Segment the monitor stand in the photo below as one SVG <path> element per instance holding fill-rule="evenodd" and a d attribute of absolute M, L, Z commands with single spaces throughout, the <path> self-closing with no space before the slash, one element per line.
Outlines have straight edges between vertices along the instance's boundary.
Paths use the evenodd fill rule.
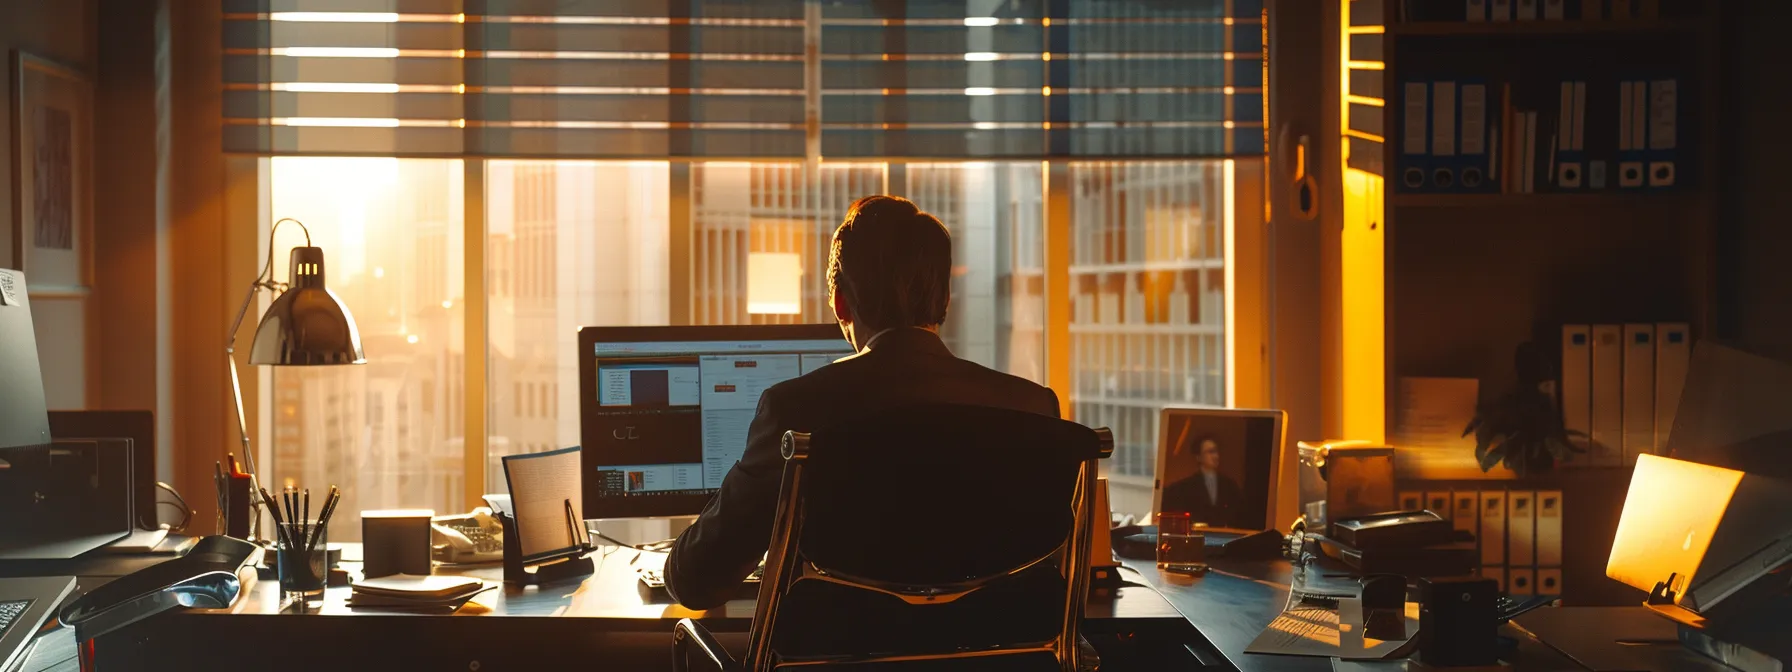
<path fill-rule="evenodd" d="M 674 539 L 695 521 L 695 516 L 671 517 L 592 519 L 585 520 L 586 528 L 594 545 L 620 545 L 636 547 L 651 546 Z"/>

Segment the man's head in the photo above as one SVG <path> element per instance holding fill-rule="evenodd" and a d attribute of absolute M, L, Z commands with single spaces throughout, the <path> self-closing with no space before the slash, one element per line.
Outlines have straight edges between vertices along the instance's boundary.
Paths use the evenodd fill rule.
<path fill-rule="evenodd" d="M 1211 436 L 1204 436 L 1197 441 L 1199 463 L 1202 472 L 1216 473 L 1220 467 L 1221 449 L 1218 440 Z"/>
<path fill-rule="evenodd" d="M 950 291 L 951 237 L 941 221 L 901 197 L 879 195 L 863 197 L 853 204 L 833 236 L 828 271 L 828 285 L 832 306 L 845 334 L 856 347 L 863 348 L 867 339 L 886 329 L 908 327 L 937 328 L 946 316 Z"/>

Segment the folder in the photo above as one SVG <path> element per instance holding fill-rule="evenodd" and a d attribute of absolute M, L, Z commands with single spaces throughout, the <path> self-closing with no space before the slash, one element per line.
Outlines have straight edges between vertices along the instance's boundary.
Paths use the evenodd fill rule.
<path fill-rule="evenodd" d="M 1643 188 L 1646 184 L 1646 169 L 1645 165 L 1647 137 L 1648 99 L 1648 82 L 1624 81 L 1620 83 L 1619 108 L 1619 130 L 1617 159 L 1618 175 L 1618 187 L 1623 188 Z"/>
<path fill-rule="evenodd" d="M 1506 492 L 1499 489 L 1480 492 L 1481 511 L 1480 544 L 1483 566 L 1505 566 L 1507 528 L 1506 523 Z"/>
<path fill-rule="evenodd" d="M 1558 164 L 1556 187 L 1567 190 L 1581 189 L 1584 181 L 1585 149 L 1584 139 L 1586 99 L 1586 81 L 1565 81 L 1560 84 L 1558 93 L 1559 101 L 1557 122 L 1558 152 L 1557 156 Z"/>
<path fill-rule="evenodd" d="M 1497 165 L 1493 159 L 1494 138 L 1492 134 L 1491 111 L 1499 108 L 1486 83 L 1464 82 L 1459 87 L 1459 157 L 1457 174 L 1460 191 L 1480 193 L 1498 193 Z"/>
<path fill-rule="evenodd" d="M 1511 491 L 1507 497 L 1508 510 L 1507 517 L 1508 539 L 1508 552 L 1507 565 L 1515 569 L 1522 567 L 1530 567 L 1535 565 L 1535 507 L 1536 491 Z"/>
<path fill-rule="evenodd" d="M 1655 414 L 1654 397 L 1656 356 L 1653 324 L 1625 324 L 1624 328 L 1623 371 L 1623 457 L 1625 465 L 1634 465 L 1639 454 L 1654 454 L 1657 446 L 1654 434 Z"/>
<path fill-rule="evenodd" d="M 1447 519 L 1451 517 L 1451 493 L 1448 491 L 1436 491 L 1426 493 L 1425 505 L 1424 509 L 1434 512 Z"/>
<path fill-rule="evenodd" d="M 1600 466 L 1616 466 L 1621 464 L 1623 455 L 1622 360 L 1622 328 L 1618 325 L 1594 325 L 1592 329 L 1591 370 L 1591 438 L 1590 463 Z"/>
<path fill-rule="evenodd" d="M 1424 494 L 1416 491 L 1403 491 L 1399 493 L 1399 508 L 1403 511 L 1416 511 L 1424 508 Z"/>
<path fill-rule="evenodd" d="M 1496 584 L 1496 591 L 1503 593 L 1507 590 L 1506 572 L 1504 567 L 1498 566 L 1483 566 L 1480 573 L 1482 578 L 1493 580 Z"/>
<path fill-rule="evenodd" d="M 1535 193 L 1535 171 L 1539 156 L 1538 151 L 1539 139 L 1537 123 L 1539 114 L 1535 111 L 1524 112 L 1525 122 L 1522 171 L 1523 171 L 1522 193 Z"/>
<path fill-rule="evenodd" d="M 1566 0 L 1543 0 L 1543 18 L 1547 20 L 1562 20 L 1567 18 L 1566 13 Z"/>
<path fill-rule="evenodd" d="M 1526 568 L 1512 567 L 1508 573 L 1508 594 L 1512 596 L 1530 596 L 1535 594 L 1535 588 L 1534 584 L 1535 572 L 1532 568 Z"/>
<path fill-rule="evenodd" d="M 1677 112 L 1678 108 L 1677 79 L 1656 79 L 1648 83 L 1648 125 L 1647 142 L 1645 154 L 1648 158 L 1647 173 L 1647 185 L 1652 188 L 1675 187 L 1676 180 Z"/>
<path fill-rule="evenodd" d="M 1558 568 L 1538 568 L 1536 572 L 1535 585 L 1535 595 L 1550 596 L 1558 597 L 1562 595 L 1562 570 Z"/>
<path fill-rule="evenodd" d="M 1688 369 L 1691 343 L 1689 327 L 1686 323 L 1662 323 L 1656 325 L 1656 374 L 1654 396 L 1655 414 L 1654 429 L 1656 454 L 1665 454 Z"/>
<path fill-rule="evenodd" d="M 1516 20 L 1523 21 L 1537 20 L 1539 17 L 1539 0 L 1516 0 L 1515 7 Z"/>
<path fill-rule="evenodd" d="M 1429 84 L 1425 82 L 1405 82 L 1403 90 L 1403 132 L 1401 145 L 1400 166 L 1401 179 L 1399 183 L 1406 191 L 1424 191 L 1429 183 L 1430 134 L 1429 129 L 1430 119 Z"/>
<path fill-rule="evenodd" d="M 1536 513 L 1535 536 L 1536 564 L 1540 566 L 1559 566 L 1563 564 L 1562 559 L 1563 551 L 1562 542 L 1564 503 L 1563 491 L 1549 490 L 1536 493 Z"/>
<path fill-rule="evenodd" d="M 1432 166 L 1430 176 L 1430 186 L 1436 191 L 1453 191 L 1457 189 L 1457 168 L 1460 161 L 1457 149 L 1457 83 L 1452 81 L 1433 81 L 1431 85 L 1431 115 L 1430 130 Z"/>
<path fill-rule="evenodd" d="M 1587 325 L 1568 325 L 1563 327 L 1561 384 L 1558 391 L 1562 403 L 1564 426 L 1570 433 L 1570 442 L 1585 449 L 1589 445 L 1592 427 L 1591 416 L 1591 327 Z"/>
<path fill-rule="evenodd" d="M 1488 0 L 1465 0 L 1465 20 L 1469 22 L 1483 22 L 1487 20 L 1487 11 Z"/>
<path fill-rule="evenodd" d="M 1478 523 L 1478 491 L 1455 491 L 1453 495 L 1453 501 L 1451 517 L 1454 529 L 1466 532 L 1478 540 L 1479 534 Z"/>
<path fill-rule="evenodd" d="M 1499 22 L 1512 20 L 1513 16 L 1513 0 L 1490 0 L 1489 11 L 1489 17 L 1491 21 Z"/>

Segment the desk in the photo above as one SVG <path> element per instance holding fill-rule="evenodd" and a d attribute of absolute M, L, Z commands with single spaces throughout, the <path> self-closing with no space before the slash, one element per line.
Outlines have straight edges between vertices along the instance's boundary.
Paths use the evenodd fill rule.
<path fill-rule="evenodd" d="M 670 630 L 678 618 L 699 618 L 716 633 L 736 633 L 723 642 L 737 651 L 752 618 L 752 600 L 730 602 L 722 608 L 699 613 L 674 605 L 644 603 L 636 587 L 636 568 L 661 561 L 664 556 L 608 547 L 592 557 L 598 570 L 588 577 L 538 587 L 505 586 L 480 594 L 452 615 L 432 615 L 346 607 L 350 588 L 331 588 L 305 612 L 283 607 L 277 583 L 261 580 L 230 610 L 197 610 L 167 614 L 98 641 L 100 669 L 223 669 L 234 664 L 252 669 L 409 669 L 451 670 L 564 669 L 576 664 L 595 669 L 645 670 L 670 668 Z M 1133 585 L 1090 599 L 1085 629 L 1092 641 L 1143 642 L 1157 650 L 1187 656 L 1184 647 L 1198 644 L 1199 636 L 1176 608 L 1149 587 Z M 501 568 L 490 566 L 455 572 L 501 584 Z M 1139 653 L 1128 650 L 1115 652 L 1116 661 Z"/>
<path fill-rule="evenodd" d="M 1245 653 L 1245 649 L 1280 612 L 1288 597 L 1293 573 L 1290 563 L 1284 560 L 1218 563 L 1207 575 L 1197 578 L 1156 571 L 1153 560 L 1124 560 L 1124 565 L 1161 593 L 1202 634 L 1209 646 L 1223 658 L 1225 666 L 1243 672 L 1330 672 L 1331 666 L 1329 658 L 1252 654 Z M 1508 659 L 1514 670 L 1545 672 L 1585 672 L 1585 668 L 1528 633 L 1508 625 L 1502 632 L 1518 641 L 1517 653 Z M 1650 665 L 1652 669 L 1718 672 L 1729 668 L 1676 647 L 1652 653 Z M 1566 607 L 1558 609 L 1559 616 L 1584 622 L 1589 633 L 1597 632 L 1616 610 L 1644 611 L 1640 605 L 1634 608 Z"/>

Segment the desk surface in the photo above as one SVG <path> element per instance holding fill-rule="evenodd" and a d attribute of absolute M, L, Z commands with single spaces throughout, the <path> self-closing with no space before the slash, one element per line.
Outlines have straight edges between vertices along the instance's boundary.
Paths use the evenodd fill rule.
<path fill-rule="evenodd" d="M 1244 653 L 1245 649 L 1280 612 L 1289 596 L 1293 573 L 1290 563 L 1283 560 L 1224 563 L 1199 578 L 1157 571 L 1152 560 L 1125 560 L 1125 564 L 1176 606 L 1232 667 L 1244 672 L 1329 672 L 1332 668 L 1328 658 Z M 1528 632 L 1508 626 L 1502 632 L 1518 641 L 1516 653 L 1507 659 L 1515 670 L 1581 672 L 1587 669 Z M 1638 669 L 1713 672 L 1728 668 L 1674 646 L 1657 648 L 1645 654 L 1633 651 L 1628 654 L 1629 663 L 1644 665 Z M 1584 624 L 1582 647 L 1620 619 L 1612 618 L 1617 611 L 1632 615 L 1643 610 L 1641 606 L 1632 608 L 1568 607 L 1551 610 L 1556 617 Z M 1605 649 L 1627 648 L 1611 639 L 1616 635 L 1606 637 Z"/>
<path fill-rule="evenodd" d="M 438 566 L 435 573 L 475 577 L 498 586 L 475 597 L 452 614 L 433 614 L 373 608 L 352 608 L 346 604 L 353 591 L 348 587 L 328 588 L 321 600 L 311 599 L 303 610 L 284 600 L 274 580 L 257 581 L 249 595 L 228 610 L 190 610 L 182 616 L 205 617 L 221 615 L 323 616 L 442 616 L 465 617 L 483 616 L 611 619 L 613 628 L 670 631 L 671 622 L 688 616 L 744 631 L 751 620 L 756 603 L 752 600 L 733 600 L 717 610 L 696 611 L 674 604 L 645 602 L 638 590 L 638 570 L 660 569 L 666 555 L 607 546 L 591 556 L 596 572 L 582 579 L 574 578 L 538 587 L 503 584 L 501 566 Z M 1182 614 L 1152 588 L 1134 584 L 1091 597 L 1085 617 L 1099 620 L 1156 621 L 1184 625 Z"/>
<path fill-rule="evenodd" d="M 438 568 L 438 573 L 458 573 L 485 579 L 499 587 L 479 595 L 452 615 L 348 608 L 349 588 L 332 588 L 302 611 L 283 601 L 275 581 L 257 581 L 248 595 L 230 610 L 192 610 L 154 621 L 160 631 L 145 641 L 182 632 L 204 632 L 222 639 L 251 639 L 273 627 L 301 624 L 335 632 L 330 641 L 350 646 L 342 633 L 381 631 L 384 643 L 424 642 L 433 647 L 467 649 L 468 641 L 515 641 L 549 635 L 577 639 L 587 655 L 611 655 L 618 646 L 644 650 L 644 660 L 663 661 L 672 621 L 684 617 L 702 618 L 717 632 L 744 632 L 751 620 L 752 600 L 730 602 L 721 609 L 699 612 L 673 605 L 645 603 L 636 587 L 636 569 L 656 567 L 663 555 L 610 548 L 593 556 L 596 572 L 588 577 L 532 587 L 502 585 L 499 567 Z M 1151 561 L 1128 560 L 1122 576 L 1131 584 L 1091 599 L 1087 613 L 1091 632 L 1120 625 L 1204 641 L 1231 667 L 1246 672 L 1320 672 L 1332 669 L 1326 658 L 1249 654 L 1243 650 L 1280 611 L 1288 596 L 1292 572 L 1287 561 L 1224 562 L 1200 578 L 1158 572 Z M 1579 670 L 1585 669 L 1527 633 L 1507 629 L 1520 642 L 1514 662 L 1518 670 Z M 73 636 L 65 629 L 40 640 L 40 653 L 25 670 L 73 671 Z M 1722 667 L 1677 649 L 1651 668 L 1665 670 L 1710 670 Z M 119 574 L 102 566 L 83 576 L 84 588 L 91 577 Z M 1588 622 L 1609 621 L 1587 610 Z M 1571 608 L 1560 610 L 1563 617 L 1576 618 Z M 103 565 L 142 563 L 116 560 Z M 475 654 L 444 651 L 443 656 Z"/>

